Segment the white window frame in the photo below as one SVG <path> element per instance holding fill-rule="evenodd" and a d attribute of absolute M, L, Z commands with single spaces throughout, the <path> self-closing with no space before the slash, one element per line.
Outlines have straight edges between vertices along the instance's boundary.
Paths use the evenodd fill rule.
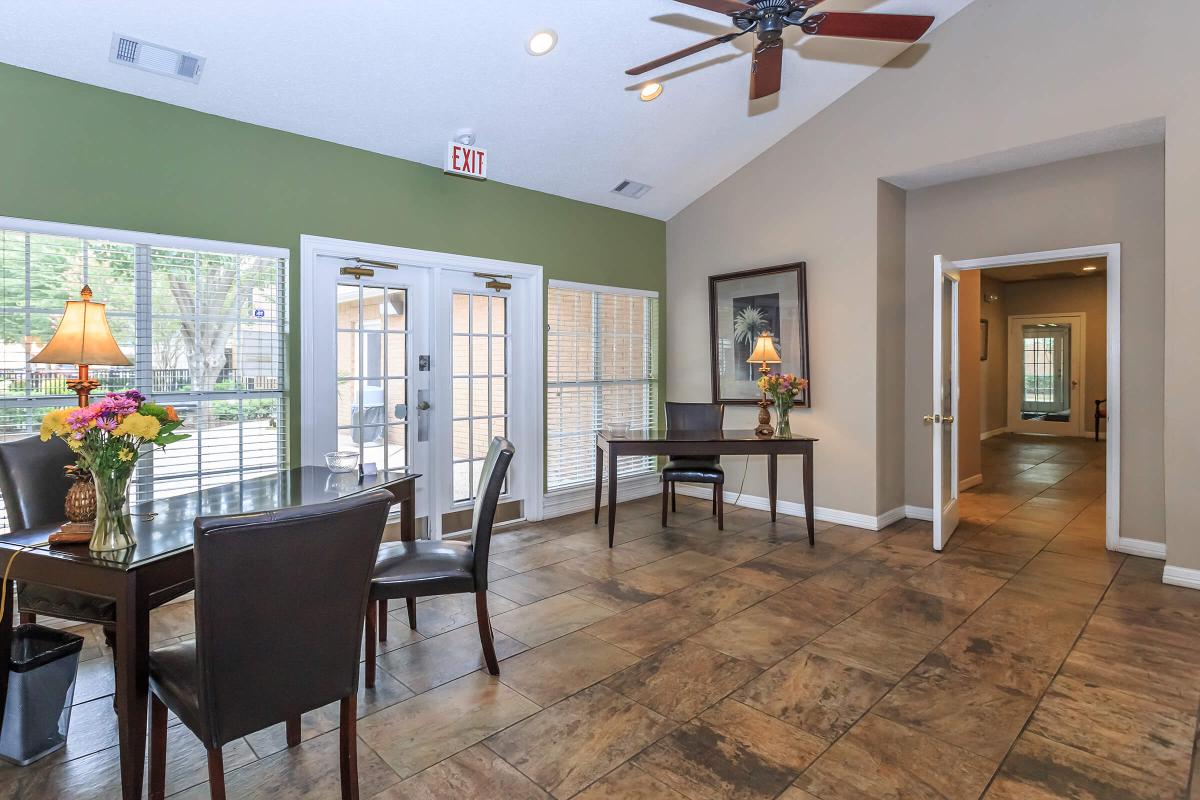
<path fill-rule="evenodd" d="M 67 237 L 132 245 L 136 247 L 135 269 L 141 278 L 148 279 L 151 266 L 149 250 L 156 248 L 278 259 L 283 262 L 282 318 L 283 384 L 278 392 L 268 394 L 279 397 L 286 419 L 290 394 L 287 361 L 289 315 L 287 286 L 290 252 L 285 248 L 220 241 L 30 219 L 0 216 L 0 228 L 32 234 Z M 161 393 L 154 395 L 155 399 L 165 403 L 243 398 L 247 393 L 241 392 L 183 393 Z M 134 315 L 135 341 L 150 341 L 152 317 Z M 137 383 L 142 386 L 150 386 L 152 363 L 143 359 L 136 362 Z M 287 448 L 287 431 L 285 426 L 281 456 L 281 468 L 289 468 L 290 455 Z M 172 480 L 197 476 L 192 474 L 170 476 Z M 139 280 L 138 286 L 149 286 L 148 280 Z M 267 396 L 268 393 L 256 392 L 252 396 Z M 148 458 L 146 468 L 153 470 Z M 134 306 L 141 305 L 140 299 Z"/>
<path fill-rule="evenodd" d="M 590 508 L 593 502 L 594 482 L 590 479 L 585 483 L 546 490 L 546 516 L 556 516 Z M 599 294 L 634 296 L 662 301 L 658 291 L 563 280 L 549 280 L 547 289 L 561 289 Z M 658 491 L 657 467 L 622 477 L 619 486 L 619 502 L 651 495 Z M 659 420 L 661 397 L 661 366 L 658 362 L 658 351 L 661 345 L 661 323 L 650 329 L 649 356 L 656 367 L 656 376 L 648 381 L 635 382 L 653 384 L 656 391 L 654 402 L 650 405 L 652 417 L 651 424 L 657 424 Z M 590 382 L 602 385 L 605 381 L 572 382 L 572 386 Z M 546 389 L 547 394 L 556 385 L 547 380 Z M 660 306 L 657 313 L 660 320 L 662 311 Z"/>

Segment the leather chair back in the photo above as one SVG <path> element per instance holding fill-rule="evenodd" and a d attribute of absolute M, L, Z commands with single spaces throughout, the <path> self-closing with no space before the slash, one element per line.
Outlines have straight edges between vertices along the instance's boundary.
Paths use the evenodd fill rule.
<path fill-rule="evenodd" d="M 474 568 L 477 586 L 482 589 L 487 587 L 487 569 L 492 531 L 496 509 L 510 463 L 515 453 L 515 447 L 510 441 L 502 437 L 495 437 L 492 441 L 482 468 L 473 510 L 472 533 L 472 545 L 474 556 Z"/>
<path fill-rule="evenodd" d="M 696 403 L 666 402 L 665 406 L 667 429 L 678 431 L 720 431 L 723 427 L 724 404 L 712 403 Z M 710 461 L 715 464 L 719 462 L 719 457 L 689 457 L 684 457 L 690 461 Z M 673 460 L 681 457 L 669 456 Z"/>
<path fill-rule="evenodd" d="M 16 532 L 65 520 L 64 502 L 73 479 L 64 473 L 64 467 L 75 463 L 76 457 L 65 442 L 55 437 L 44 443 L 36 435 L 18 440 L 0 444 L 0 493 L 3 497 L 10 531 Z"/>
<path fill-rule="evenodd" d="M 372 571 L 393 497 L 387 490 L 379 489 L 343 500 L 303 508 L 195 519 L 195 603 L 200 719 L 198 737 L 212 748 L 357 692 L 362 631 Z"/>

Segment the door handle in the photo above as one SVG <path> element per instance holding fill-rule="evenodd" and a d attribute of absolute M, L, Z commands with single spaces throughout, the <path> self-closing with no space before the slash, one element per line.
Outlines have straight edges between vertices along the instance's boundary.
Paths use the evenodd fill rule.
<path fill-rule="evenodd" d="M 938 413 L 933 415 L 925 415 L 923 418 L 924 423 L 929 424 L 934 424 L 942 422 L 942 418 Z"/>
<path fill-rule="evenodd" d="M 954 421 L 954 417 L 949 415 L 942 417 L 944 423 L 948 424 L 952 424 Z"/>
<path fill-rule="evenodd" d="M 430 409 L 432 405 L 428 402 L 423 400 L 417 403 L 417 409 L 421 411 L 425 411 Z"/>

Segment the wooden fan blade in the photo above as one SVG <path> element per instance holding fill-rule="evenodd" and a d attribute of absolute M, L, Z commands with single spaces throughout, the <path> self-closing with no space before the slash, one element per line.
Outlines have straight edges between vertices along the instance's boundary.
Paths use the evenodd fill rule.
<path fill-rule="evenodd" d="M 782 59 L 783 49 L 782 41 L 777 39 L 771 42 L 762 43 L 755 49 L 753 61 L 750 88 L 750 96 L 752 100 L 769 96 L 778 92 L 781 86 Z"/>
<path fill-rule="evenodd" d="M 747 32 L 745 31 L 726 34 L 705 41 L 626 71 L 627 75 L 634 76 L 639 75 L 720 44 L 731 41 Z"/>
<path fill-rule="evenodd" d="M 732 15 L 749 11 L 750 12 L 757 11 L 754 6 L 735 0 L 677 0 L 677 2 L 681 2 L 692 6 L 724 14 Z"/>
<path fill-rule="evenodd" d="M 934 16 L 837 12 L 826 12 L 806 18 L 800 26 L 805 33 L 815 35 L 915 42 L 928 30 L 934 21 Z"/>

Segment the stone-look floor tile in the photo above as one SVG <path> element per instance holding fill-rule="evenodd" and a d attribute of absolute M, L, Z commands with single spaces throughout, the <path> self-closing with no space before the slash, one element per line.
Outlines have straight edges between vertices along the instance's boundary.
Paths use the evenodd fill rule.
<path fill-rule="evenodd" d="M 842 735 L 874 704 L 888 692 L 893 682 L 877 675 L 807 651 L 802 650 L 777 664 L 734 694 L 735 699 L 813 734 L 831 741 Z"/>
<path fill-rule="evenodd" d="M 194 615 L 194 602 L 189 600 L 168 603 L 152 610 L 150 616 L 150 641 L 152 645 L 172 639 L 193 634 L 195 630 Z"/>
<path fill-rule="evenodd" d="M 627 762 L 593 784 L 576 796 L 572 800 L 688 800 L 685 796 L 680 794 L 634 765 Z"/>
<path fill-rule="evenodd" d="M 475 626 L 457 629 L 384 654 L 377 659 L 379 665 L 415 692 L 419 693 L 443 684 L 484 667 L 485 663 L 478 631 Z M 494 642 L 497 658 L 502 659 L 527 649 L 525 645 L 495 630 Z"/>
<path fill-rule="evenodd" d="M 756 664 L 761 667 L 769 667 L 802 647 L 809 641 L 827 630 L 827 625 L 808 617 L 795 615 L 795 603 L 777 596 L 768 599 L 746 610 L 702 630 L 691 637 L 692 641 L 739 659 Z"/>
<path fill-rule="evenodd" d="M 925 657 L 937 643 L 938 639 L 911 632 L 879 627 L 868 622 L 851 618 L 813 640 L 806 650 L 876 674 L 893 682 L 897 681 Z"/>
<path fill-rule="evenodd" d="M 685 551 L 623 573 L 621 577 L 624 583 L 642 591 L 664 594 L 677 590 L 729 568 L 734 563 L 693 551 Z"/>
<path fill-rule="evenodd" d="M 778 593 L 779 599 L 787 601 L 795 610 L 793 615 L 808 616 L 828 626 L 835 626 L 861 609 L 869 602 L 864 598 L 820 586 L 809 581 L 804 581 Z"/>
<path fill-rule="evenodd" d="M 554 538 L 554 530 L 547 528 L 534 526 L 525 528 L 496 531 L 492 537 L 489 550 L 491 556 L 516 550 L 536 544 L 548 541 Z"/>
<path fill-rule="evenodd" d="M 626 611 L 659 598 L 658 594 L 641 590 L 627 584 L 619 577 L 595 582 L 571 591 L 571 595 L 615 612 Z"/>
<path fill-rule="evenodd" d="M 526 605 L 579 587 L 592 581 L 590 576 L 558 563 L 490 582 L 490 591 L 502 596 L 520 605 Z"/>
<path fill-rule="evenodd" d="M 1052 682 L 1029 725 L 1029 732 L 1105 759 L 1158 776 L 1184 787 L 1189 777 L 1196 722 L 1195 710 L 1181 711 L 1108 687 L 1101 687 L 1071 677 L 1059 676 Z"/>
<path fill-rule="evenodd" d="M 661 782 L 694 800 L 768 800 L 777 796 L 827 746 L 823 740 L 787 725 L 763 713 L 731 700 L 727 700 L 664 738 L 638 755 L 633 763 Z"/>
<path fill-rule="evenodd" d="M 908 579 L 918 570 L 917 566 L 893 565 L 873 557 L 874 547 L 872 550 L 846 560 L 812 577 L 810 581 L 816 585 L 869 599 L 874 599 L 893 587 Z"/>
<path fill-rule="evenodd" d="M 931 800 L 972 800 L 979 797 L 993 772 L 994 763 L 954 746 L 869 713 L 796 780 L 796 786 L 824 800 L 859 800 L 877 797 Z"/>
<path fill-rule="evenodd" d="M 1185 651 L 1159 647 L 1155 644 L 1113 636 L 1105 630 L 1103 620 L 1099 626 L 1094 616 L 1062 666 L 1061 674 L 1084 680 L 1099 686 L 1113 686 L 1153 701 L 1184 711 L 1195 709 L 1200 701 L 1200 686 L 1195 679 L 1200 666 L 1200 658 Z"/>
<path fill-rule="evenodd" d="M 718 574 L 667 595 L 665 599 L 684 612 L 713 621 L 724 619 L 772 595 L 770 591 Z"/>
<path fill-rule="evenodd" d="M 599 778 L 672 729 L 673 723 L 654 712 L 603 686 L 593 686 L 489 738 L 485 743 L 495 752 L 557 798 L 568 798 Z"/>
<path fill-rule="evenodd" d="M 778 800 L 820 800 L 820 799 L 794 786 L 790 786 L 784 793 L 779 796 Z"/>
<path fill-rule="evenodd" d="M 476 672 L 378 712 L 358 722 L 359 737 L 401 777 L 406 778 L 541 710 L 535 703 L 484 673 Z"/>
<path fill-rule="evenodd" d="M 882 627 L 893 627 L 924 635 L 932 639 L 942 639 L 960 625 L 975 608 L 964 601 L 949 600 L 902 585 L 889 590 L 856 614 L 854 618 Z"/>
<path fill-rule="evenodd" d="M 638 662 L 637 656 L 583 632 L 575 632 L 505 660 L 500 680 L 504 683 L 545 708 Z"/>
<path fill-rule="evenodd" d="M 1122 562 L 1125 557 L 1121 554 L 1112 552 L 1107 549 L 1103 532 L 1095 533 L 1077 533 L 1069 526 L 1047 544 L 1045 551 L 1059 553 L 1080 558 Z"/>
<path fill-rule="evenodd" d="M 399 647 L 425 637 L 432 637 L 468 625 L 475 625 L 477 621 L 476 600 L 474 594 L 465 593 L 437 596 L 420 603 L 418 607 L 418 635 L 410 641 L 403 641 L 408 629 L 408 619 L 404 601 L 398 600 L 389 602 L 389 643 L 396 637 Z M 488 596 L 489 613 L 493 617 L 518 607 L 516 603 L 489 591 Z"/>
<path fill-rule="evenodd" d="M 739 565 L 722 573 L 723 576 L 771 592 L 777 592 L 803 580 L 811 575 L 811 571 L 773 562 L 760 558 Z"/>
<path fill-rule="evenodd" d="M 930 594 L 968 604 L 972 608 L 978 607 L 1006 583 L 1004 579 L 950 564 L 944 558 L 924 568 L 907 580 L 906 585 Z"/>
<path fill-rule="evenodd" d="M 1101 584 L 1079 581 L 1064 577 L 1050 577 L 1030 573 L 1026 568 L 1011 578 L 999 594 L 1003 596 L 1021 596 L 1045 605 L 1049 604 L 1074 606 L 1086 613 L 1091 611 L 1104 594 L 1105 586 Z"/>
<path fill-rule="evenodd" d="M 1044 548 L 1047 540 L 1007 531 L 1001 531 L 990 528 L 972 537 L 969 543 L 971 549 L 985 551 L 1018 557 L 1031 558 Z"/>
<path fill-rule="evenodd" d="M 1081 800 L 1161 800 L 1176 799 L 1181 796 L 1179 790 L 1163 787 L 1147 774 L 1026 732 L 1020 738 L 1001 766 L 985 797 L 989 800 L 1058 800 L 1063 797 Z"/>
<path fill-rule="evenodd" d="M 359 689 L 357 695 L 357 718 L 361 719 L 413 696 L 413 692 L 384 670 L 377 670 L 375 689 L 365 689 L 364 667 L 360 665 Z M 334 702 L 324 707 L 304 714 L 301 719 L 301 736 L 303 742 L 338 728 L 340 721 L 340 702 Z M 285 725 L 281 723 L 244 737 L 258 758 L 262 758 L 285 749 L 287 745 Z"/>
<path fill-rule="evenodd" d="M 586 632 L 641 657 L 645 657 L 708 626 L 707 620 L 684 612 L 664 599 L 658 599 L 608 618 L 585 628 Z"/>
<path fill-rule="evenodd" d="M 289 749 L 231 771 L 226 748 L 226 796 L 240 800 L 276 800 L 280 798 L 311 799 L 340 798 L 339 732 L 333 731 Z M 372 797 L 398 782 L 399 778 L 371 749 L 360 745 L 358 749 L 358 769 L 361 797 Z M 167 793 L 174 800 L 210 800 L 209 785 L 205 782 L 173 796 L 169 783 Z M 117 797 L 119 792 L 115 792 L 102 797 Z"/>
<path fill-rule="evenodd" d="M 619 546 L 611 549 L 606 546 L 600 549 L 579 555 L 561 563 L 563 567 L 589 576 L 596 580 L 603 580 L 659 559 L 654 555 L 632 551 Z"/>
<path fill-rule="evenodd" d="M 907 676 L 873 709 L 873 713 L 944 741 L 950 742 L 994 762 L 999 762 L 1017 737 L 1037 702 L 1037 698 L 1012 689 L 995 686 L 983 680 L 937 665 L 935 661 L 922 663 Z"/>
<path fill-rule="evenodd" d="M 549 795 L 481 743 L 465 750 L 407 779 L 376 796 L 371 800 L 463 800 L 467 798 L 503 798 L 507 800 L 548 800 Z"/>
<path fill-rule="evenodd" d="M 1020 556 L 1009 554 L 999 554 L 974 548 L 969 541 L 965 546 L 943 556 L 938 563 L 1005 579 L 1012 578 L 1027 562 L 1030 556 Z"/>
<path fill-rule="evenodd" d="M 730 531 L 721 532 L 713 531 L 707 535 L 699 534 L 694 536 L 693 551 L 724 560 L 736 564 L 754 559 L 778 549 L 783 545 L 743 535 L 730 535 Z"/>
<path fill-rule="evenodd" d="M 539 645 L 580 629 L 610 616 L 615 612 L 569 594 L 561 594 L 492 617 L 494 630 L 532 647 Z"/>
<path fill-rule="evenodd" d="M 767 554 L 754 561 L 762 561 L 792 568 L 806 577 L 827 569 L 852 557 L 853 553 L 819 540 L 815 546 L 810 546 L 806 539 L 784 546 Z"/>
<path fill-rule="evenodd" d="M 1025 567 L 1023 571 L 1027 574 L 1055 579 L 1064 578 L 1107 586 L 1112 579 L 1120 565 L 1120 561 L 1116 559 L 1106 560 L 1082 558 L 1055 552 L 1044 551 L 1035 556 Z"/>
<path fill-rule="evenodd" d="M 548 541 L 494 554 L 489 558 L 492 562 L 519 573 L 561 562 L 578 556 L 578 551 L 563 546 L 553 541 Z"/>
<path fill-rule="evenodd" d="M 688 641 L 683 641 L 662 650 L 606 680 L 604 685 L 623 694 L 662 715 L 680 722 L 689 720 L 759 674 L 759 668 Z"/>

